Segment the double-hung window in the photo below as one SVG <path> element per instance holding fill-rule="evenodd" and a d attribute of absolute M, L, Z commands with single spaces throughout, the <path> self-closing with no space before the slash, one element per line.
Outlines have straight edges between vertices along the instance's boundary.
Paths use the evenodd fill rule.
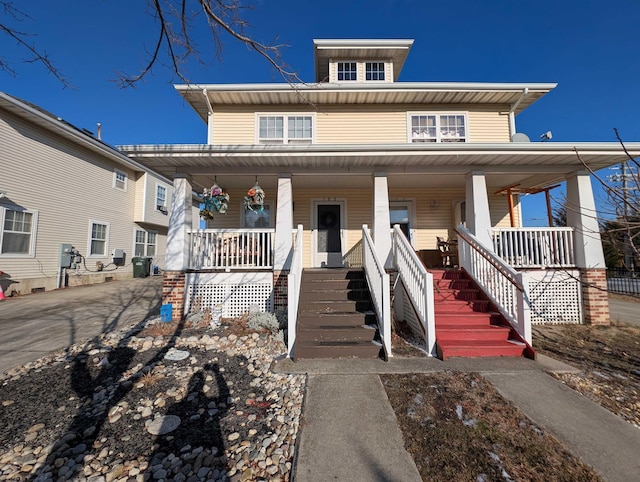
<path fill-rule="evenodd" d="M 124 172 L 114 168 L 113 187 L 120 190 L 126 191 L 127 187 L 127 174 Z"/>
<path fill-rule="evenodd" d="M 258 143 L 263 144 L 311 144 L 313 141 L 313 115 L 258 115 Z"/>
<path fill-rule="evenodd" d="M 409 142 L 415 143 L 422 142 L 467 142 L 467 129 L 466 114 L 457 114 L 421 113 L 419 114 L 410 114 L 408 121 L 408 134 Z"/>
<path fill-rule="evenodd" d="M 0 254 L 5 255 L 29 256 L 33 255 L 35 231 L 37 217 L 37 213 L 33 212 L 7 209 L 0 208 L 0 220 L 3 222 L 0 225 Z"/>
<path fill-rule="evenodd" d="M 166 206 L 167 188 L 161 185 L 157 185 L 156 194 L 156 209 L 161 212 L 166 213 Z"/>
<path fill-rule="evenodd" d="M 385 66 L 384 62 L 365 62 L 365 79 L 368 81 L 385 81 Z"/>
<path fill-rule="evenodd" d="M 357 62 L 337 62 L 337 81 L 357 81 Z"/>
<path fill-rule="evenodd" d="M 99 222 L 91 220 L 90 225 L 89 252 L 89 256 L 106 256 L 107 252 L 107 247 L 109 226 L 108 223 Z"/>
<path fill-rule="evenodd" d="M 156 252 L 157 240 L 157 233 L 155 232 L 140 230 L 135 230 L 135 238 L 134 255 L 138 257 L 151 257 L 155 256 Z"/>

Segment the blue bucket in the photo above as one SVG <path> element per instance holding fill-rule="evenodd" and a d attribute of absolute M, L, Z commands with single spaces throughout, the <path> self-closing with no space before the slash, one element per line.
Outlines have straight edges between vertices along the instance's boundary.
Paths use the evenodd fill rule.
<path fill-rule="evenodd" d="M 161 306 L 160 311 L 161 321 L 164 322 L 171 322 L 172 320 L 172 305 L 170 302 L 169 304 L 165 304 Z"/>

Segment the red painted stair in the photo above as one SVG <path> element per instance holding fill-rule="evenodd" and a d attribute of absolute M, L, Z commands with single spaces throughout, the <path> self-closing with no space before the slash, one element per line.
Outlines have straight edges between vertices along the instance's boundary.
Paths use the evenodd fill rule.
<path fill-rule="evenodd" d="M 434 290 L 436 338 L 438 356 L 444 360 L 452 356 L 463 357 L 532 356 L 533 352 L 527 344 L 522 342 L 520 338 L 498 312 L 493 311 L 490 303 L 463 270 L 431 270 L 434 278 Z"/>

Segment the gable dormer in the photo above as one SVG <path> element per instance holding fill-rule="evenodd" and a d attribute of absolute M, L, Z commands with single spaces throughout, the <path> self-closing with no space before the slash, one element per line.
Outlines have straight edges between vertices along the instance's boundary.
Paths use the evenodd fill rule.
<path fill-rule="evenodd" d="M 314 49 L 316 82 L 345 83 L 384 82 L 389 83 L 396 82 L 414 40 L 330 40 L 314 39 Z"/>

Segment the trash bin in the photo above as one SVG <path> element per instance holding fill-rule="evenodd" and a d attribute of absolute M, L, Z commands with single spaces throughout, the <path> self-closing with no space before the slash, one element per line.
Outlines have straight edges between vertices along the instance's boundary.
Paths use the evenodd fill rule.
<path fill-rule="evenodd" d="M 132 258 L 133 268 L 133 278 L 144 278 L 150 275 L 151 262 L 152 258 L 137 257 Z"/>

